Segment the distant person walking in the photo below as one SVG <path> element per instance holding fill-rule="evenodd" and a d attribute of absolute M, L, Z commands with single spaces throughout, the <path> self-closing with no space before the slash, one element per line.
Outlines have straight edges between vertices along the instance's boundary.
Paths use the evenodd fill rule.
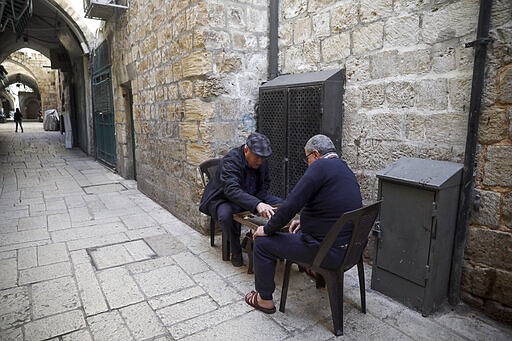
<path fill-rule="evenodd" d="M 22 116 L 23 117 L 21 112 L 20 112 L 19 108 L 16 108 L 14 115 L 14 119 L 16 126 L 15 132 L 18 132 L 18 123 L 23 134 L 22 120 Z"/>

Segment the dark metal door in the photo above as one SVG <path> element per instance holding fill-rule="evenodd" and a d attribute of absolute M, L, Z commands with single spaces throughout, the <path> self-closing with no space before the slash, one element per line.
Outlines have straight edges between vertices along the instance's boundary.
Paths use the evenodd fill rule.
<path fill-rule="evenodd" d="M 421 286 L 425 286 L 425 280 L 427 280 L 429 260 L 433 215 L 432 207 L 435 200 L 435 191 L 423 190 L 409 186 L 383 181 L 381 190 L 383 202 L 381 208 L 381 231 L 376 252 L 376 266 L 390 272 L 407 279 Z"/>
<path fill-rule="evenodd" d="M 317 86 L 297 87 L 290 87 L 260 91 L 260 104 L 258 122 L 258 131 L 269 137 L 272 144 L 273 155 L 268 159 L 271 178 L 270 192 L 283 198 L 290 192 L 302 176 L 307 167 L 302 161 L 304 157 L 304 145 L 311 136 L 321 133 L 322 129 L 322 85 Z"/>
<path fill-rule="evenodd" d="M 96 150 L 96 155 L 97 159 L 114 168 L 116 165 L 116 152 L 115 125 L 111 77 L 109 48 L 107 40 L 96 49 L 93 59 L 93 80 L 92 84 L 93 96 L 93 108 Z"/>

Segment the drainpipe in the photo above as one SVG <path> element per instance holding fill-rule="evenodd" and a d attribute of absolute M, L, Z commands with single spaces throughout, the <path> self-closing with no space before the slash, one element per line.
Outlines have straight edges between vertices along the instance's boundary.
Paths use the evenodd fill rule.
<path fill-rule="evenodd" d="M 270 0 L 269 7 L 269 49 L 268 58 L 269 62 L 268 71 L 268 77 L 270 81 L 278 76 L 278 35 L 279 13 L 279 0 Z"/>
<path fill-rule="evenodd" d="M 465 150 L 462 189 L 459 204 L 457 222 L 454 239 L 454 247 L 453 251 L 450 278 L 450 283 L 448 297 L 450 304 L 455 305 L 459 303 L 460 299 L 460 288 L 465 244 L 466 246 L 466 237 L 473 198 L 474 176 L 476 160 L 476 153 L 478 138 L 478 132 L 481 109 L 481 104 L 485 73 L 485 66 L 487 50 L 487 45 L 492 41 L 489 37 L 489 32 L 492 0 L 480 0 L 480 6 L 476 40 L 465 45 L 465 47 L 475 47 L 475 52 L 469 115 Z"/>

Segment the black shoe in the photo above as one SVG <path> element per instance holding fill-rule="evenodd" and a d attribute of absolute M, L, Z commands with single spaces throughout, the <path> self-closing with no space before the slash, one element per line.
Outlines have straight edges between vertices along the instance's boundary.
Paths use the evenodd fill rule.
<path fill-rule="evenodd" d="M 243 266 L 243 258 L 241 253 L 239 254 L 232 254 L 231 258 L 231 262 L 234 267 L 239 267 Z"/>

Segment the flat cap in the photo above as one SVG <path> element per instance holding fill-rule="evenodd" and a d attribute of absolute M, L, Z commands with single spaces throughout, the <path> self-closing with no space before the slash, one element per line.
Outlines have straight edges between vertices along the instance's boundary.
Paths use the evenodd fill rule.
<path fill-rule="evenodd" d="M 260 157 L 267 158 L 272 154 L 271 145 L 269 139 L 264 135 L 260 133 L 254 132 L 249 135 L 246 141 L 246 144 L 252 152 L 256 155 Z"/>

